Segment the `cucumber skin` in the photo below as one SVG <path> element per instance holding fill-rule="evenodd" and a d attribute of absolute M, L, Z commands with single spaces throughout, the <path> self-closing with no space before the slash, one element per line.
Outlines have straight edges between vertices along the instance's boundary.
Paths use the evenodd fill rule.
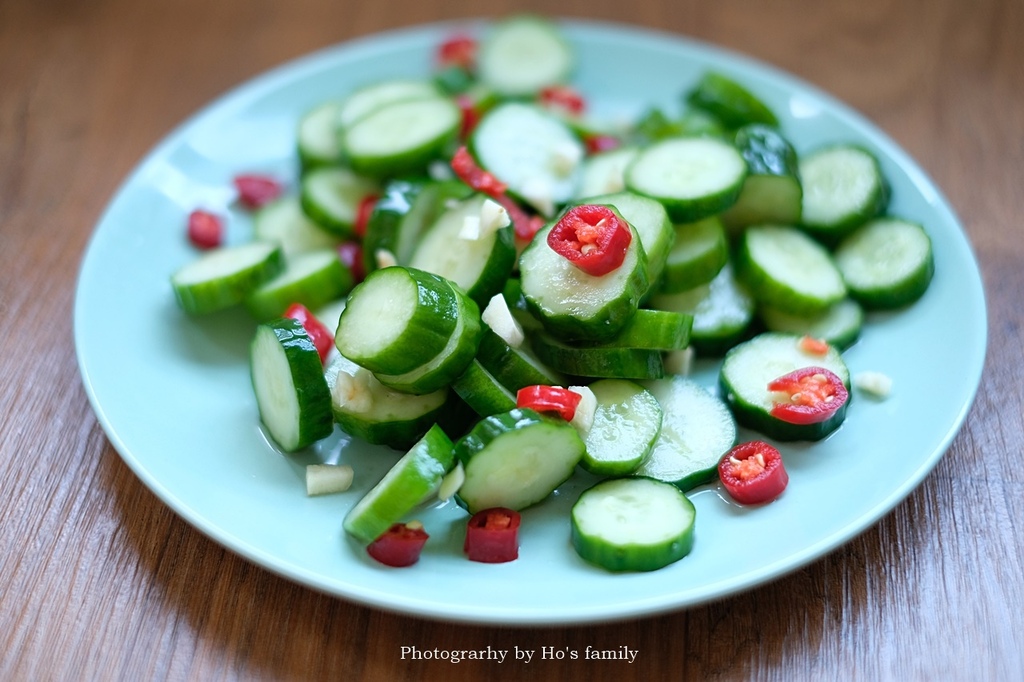
<path fill-rule="evenodd" d="M 175 275 L 171 277 L 172 290 L 180 307 L 190 315 L 204 315 L 226 309 L 241 304 L 245 298 L 263 284 L 282 272 L 285 267 L 283 249 L 278 245 L 265 261 L 249 268 L 243 273 L 233 278 L 230 286 L 216 292 L 216 295 L 210 296 L 210 283 L 203 283 L 195 285 L 181 285 L 175 281 Z"/>
<path fill-rule="evenodd" d="M 544 332 L 532 334 L 530 341 L 532 348 L 541 361 L 559 371 L 572 376 L 596 378 L 615 378 L 641 380 L 662 378 L 665 374 L 662 352 L 657 350 L 634 348 L 624 348 L 609 346 L 591 346 L 571 345 L 564 343 Z"/>
<path fill-rule="evenodd" d="M 318 287 L 299 289 L 295 284 L 282 290 L 269 291 L 263 286 L 259 287 L 244 300 L 244 305 L 256 321 L 265 321 L 282 316 L 292 303 L 301 303 L 312 311 L 344 297 L 353 287 L 354 280 L 351 272 L 338 258 L 330 263 L 329 273 L 320 273 Z"/>
<path fill-rule="evenodd" d="M 490 328 L 484 324 L 477 356 L 482 366 L 510 391 L 516 391 L 527 386 L 544 384 L 551 385 L 566 385 L 567 377 L 538 361 L 532 362 L 524 351 L 510 346 Z"/>
<path fill-rule="evenodd" d="M 635 458 L 608 460 L 595 457 L 590 448 L 591 436 L 598 425 L 597 419 L 583 440 L 588 446 L 579 466 L 586 471 L 599 476 L 619 477 L 631 475 L 650 453 L 660 432 L 663 416 L 657 399 L 640 385 L 627 380 L 609 379 L 602 379 L 591 383 L 590 387 L 598 401 L 597 411 L 599 416 L 603 408 L 611 409 L 611 405 L 621 404 L 635 399 L 646 400 L 649 404 L 658 408 L 657 428 L 653 430 L 650 439 L 641 442 L 639 450 L 633 450 Z M 629 388 L 636 392 L 626 400 L 609 403 L 612 397 L 620 398 L 619 394 Z M 635 425 L 638 420 L 630 419 L 630 423 Z M 635 433 L 630 433 L 630 437 L 635 437 Z"/>

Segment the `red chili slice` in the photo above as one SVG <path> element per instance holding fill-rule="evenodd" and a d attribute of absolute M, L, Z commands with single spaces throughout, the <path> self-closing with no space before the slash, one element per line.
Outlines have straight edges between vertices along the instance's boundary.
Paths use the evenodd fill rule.
<path fill-rule="evenodd" d="M 848 391 L 840 378 L 829 370 L 819 367 L 806 367 L 787 374 L 769 382 L 767 389 L 779 395 L 770 412 L 772 416 L 789 423 L 801 425 L 818 423 L 828 420 L 845 404 L 848 398 Z"/>
<path fill-rule="evenodd" d="M 294 303 L 285 310 L 284 317 L 295 319 L 303 326 L 317 350 L 322 362 L 325 362 L 328 355 L 334 344 L 334 336 L 323 323 L 316 318 L 305 306 L 299 303 Z"/>
<path fill-rule="evenodd" d="M 561 110 L 573 116 L 581 116 L 586 108 L 586 102 L 582 95 L 570 86 L 562 85 L 551 85 L 543 88 L 539 94 L 539 101 L 543 106 Z"/>
<path fill-rule="evenodd" d="M 621 146 L 621 140 L 615 136 L 599 134 L 587 135 L 584 139 L 585 146 L 589 154 L 595 154 L 615 149 Z"/>
<path fill-rule="evenodd" d="M 362 198 L 358 205 L 355 219 L 353 225 L 353 230 L 356 235 L 361 238 L 365 236 L 368 224 L 379 197 L 374 194 L 369 194 Z"/>
<path fill-rule="evenodd" d="M 243 206 L 250 209 L 256 209 L 261 207 L 280 196 L 283 190 L 282 184 L 276 179 L 268 175 L 254 174 L 242 174 L 235 177 L 233 182 L 238 192 L 238 199 Z"/>
<path fill-rule="evenodd" d="M 191 212 L 188 218 L 187 227 L 188 237 L 192 244 L 199 248 L 208 249 L 219 246 L 223 240 L 223 221 L 219 216 L 204 210 L 198 209 Z"/>
<path fill-rule="evenodd" d="M 340 261 L 348 268 L 352 275 L 354 283 L 358 283 L 365 279 L 365 266 L 362 246 L 359 242 L 352 240 L 340 243 L 337 248 Z"/>
<path fill-rule="evenodd" d="M 599 205 L 582 205 L 569 209 L 548 234 L 547 243 L 557 253 L 588 274 L 595 276 L 605 275 L 619 267 L 623 262 L 632 237 L 627 223 L 608 207 Z"/>
<path fill-rule="evenodd" d="M 480 119 L 480 112 L 478 111 L 477 104 L 473 97 L 465 94 L 460 94 L 455 99 L 461 113 L 460 138 L 466 140 Z"/>
<path fill-rule="evenodd" d="M 393 567 L 406 567 L 416 563 L 429 536 L 418 522 L 394 523 L 387 531 L 367 546 L 367 553 L 380 563 Z"/>
<path fill-rule="evenodd" d="M 517 390 L 517 407 L 528 408 L 541 412 L 554 412 L 567 421 L 571 421 L 582 398 L 580 394 L 565 388 L 546 385 L 531 385 Z"/>
<path fill-rule="evenodd" d="M 773 500 L 779 496 L 787 486 L 789 478 L 783 464 L 781 455 L 777 449 L 762 441 L 750 441 L 736 446 L 726 454 L 720 462 L 718 467 L 720 479 L 729 495 L 738 502 L 745 504 L 758 504 Z"/>
<path fill-rule="evenodd" d="M 823 340 L 805 334 L 801 339 L 799 343 L 800 348 L 804 351 L 811 354 L 824 356 L 829 352 L 830 348 L 829 344 Z"/>
<path fill-rule="evenodd" d="M 485 563 L 502 563 L 515 560 L 518 556 L 518 530 L 521 518 L 519 513 L 510 509 L 498 507 L 480 511 L 473 515 L 468 523 L 464 545 L 464 551 L 470 560 Z"/>
<path fill-rule="evenodd" d="M 475 68 L 477 49 L 477 41 L 468 35 L 460 34 L 455 34 L 446 39 L 438 48 L 436 58 L 439 67 L 457 66 L 471 71 Z"/>
<path fill-rule="evenodd" d="M 512 221 L 516 238 L 523 242 L 529 242 L 543 225 L 543 219 L 538 216 L 531 216 L 506 194 L 507 185 L 490 173 L 480 168 L 465 146 L 461 146 L 455 153 L 451 162 L 451 166 L 457 177 L 474 190 L 490 196 L 507 210 Z"/>

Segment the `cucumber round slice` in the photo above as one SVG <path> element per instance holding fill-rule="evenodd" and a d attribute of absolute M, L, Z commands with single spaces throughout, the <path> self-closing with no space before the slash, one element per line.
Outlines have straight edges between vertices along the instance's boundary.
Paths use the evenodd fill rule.
<path fill-rule="evenodd" d="M 478 360 L 474 359 L 462 374 L 452 384 L 452 389 L 481 416 L 488 416 L 508 411 L 516 407 L 516 396 L 496 379 Z"/>
<path fill-rule="evenodd" d="M 839 427 L 845 417 L 848 401 L 828 420 L 820 423 L 799 425 L 782 421 L 770 414 L 774 402 L 772 394 L 766 387 L 770 382 L 786 374 L 805 367 L 822 367 L 836 374 L 849 390 L 850 374 L 837 348 L 831 347 L 825 355 L 814 354 L 803 349 L 800 335 L 769 332 L 759 335 L 731 349 L 726 356 L 720 371 L 721 392 L 739 423 L 774 439 L 783 441 L 806 440 L 820 440 Z"/>
<path fill-rule="evenodd" d="M 261 420 L 272 440 L 285 452 L 298 451 L 331 434 L 333 427 L 330 392 L 325 379 L 319 353 L 299 321 L 288 318 L 283 318 L 258 326 L 250 348 L 250 362 L 251 378 Z"/>
<path fill-rule="evenodd" d="M 888 204 L 889 188 L 876 158 L 869 150 L 854 145 L 834 145 L 817 150 L 803 157 L 798 166 L 803 185 L 802 226 L 811 234 L 828 245 L 833 245 L 857 226 L 880 214 Z"/>
<path fill-rule="evenodd" d="M 441 94 L 435 85 L 429 81 L 409 79 L 390 79 L 366 85 L 356 90 L 342 101 L 339 108 L 335 125 L 337 129 L 349 127 L 367 115 L 386 105 L 405 100 L 435 97 Z"/>
<path fill-rule="evenodd" d="M 747 163 L 733 145 L 715 138 L 701 137 L 679 137 L 666 139 L 644 148 L 626 170 L 626 187 L 633 191 L 656 199 L 663 204 L 673 222 L 693 222 L 718 213 L 732 205 L 738 197 L 747 174 Z"/>
<path fill-rule="evenodd" d="M 585 154 L 584 146 L 565 122 L 557 116 L 535 105 L 516 102 L 510 102 L 498 106 L 488 112 L 475 127 L 470 140 L 471 151 L 481 166 L 506 184 L 510 193 L 530 204 L 544 215 L 550 215 L 554 206 L 566 203 L 574 194 L 579 174 L 579 164 Z"/>
<path fill-rule="evenodd" d="M 697 84 L 687 95 L 687 101 L 693 106 L 710 113 L 727 127 L 736 128 L 750 124 L 759 123 L 778 127 L 778 120 L 773 111 L 762 101 L 744 86 L 724 74 L 709 71 L 705 73 Z"/>
<path fill-rule="evenodd" d="M 639 237 L 631 225 L 633 237 L 623 262 L 618 268 L 603 276 L 595 277 L 584 272 L 553 250 L 547 243 L 547 236 L 554 224 L 550 224 L 540 230 L 521 255 L 519 263 L 521 289 L 530 310 L 550 333 L 558 338 L 600 341 L 614 337 L 635 313 L 642 297 L 649 288 L 646 259 Z"/>
<path fill-rule="evenodd" d="M 744 231 L 739 244 L 737 260 L 737 274 L 746 284 L 757 300 L 795 314 L 813 315 L 825 311 L 830 306 L 846 297 L 847 293 L 842 277 L 829 252 L 821 245 L 796 228 L 785 226 L 755 226 Z"/>
<path fill-rule="evenodd" d="M 724 224 L 732 230 L 758 224 L 797 224 L 801 221 L 803 190 L 799 174 L 799 162 L 795 150 L 777 129 L 764 125 L 756 124 L 743 127 L 735 135 L 734 142 L 748 165 L 749 173 L 736 203 L 724 212 L 721 217 Z"/>
<path fill-rule="evenodd" d="M 455 444 L 455 457 L 464 465 L 465 479 L 455 498 L 471 513 L 494 507 L 503 507 L 518 511 L 543 500 L 572 475 L 585 450 L 584 444 L 574 427 L 556 417 L 545 417 L 532 410 L 516 408 L 507 412 L 485 417 Z"/>
<path fill-rule="evenodd" d="M 544 87 L 564 82 L 568 79 L 574 64 L 574 54 L 557 25 L 549 20 L 535 16 L 515 16 L 496 23 L 481 43 L 478 65 L 478 76 L 482 82 L 502 96 L 521 97 L 536 94 Z"/>
<path fill-rule="evenodd" d="M 326 102 L 315 107 L 302 116 L 299 122 L 297 133 L 297 144 L 300 163 L 306 170 L 319 166 L 337 164 L 341 162 L 341 152 L 338 139 L 338 121 L 341 105 L 337 102 Z"/>
<path fill-rule="evenodd" d="M 811 336 L 824 341 L 842 350 L 849 348 L 859 337 L 864 322 L 864 312 L 860 305 L 852 299 L 844 299 L 829 308 L 826 312 L 813 316 L 796 316 L 770 306 L 762 306 L 759 313 L 766 328 L 770 331 Z"/>
<path fill-rule="evenodd" d="M 647 259 L 648 279 L 653 289 L 660 280 L 676 236 L 673 226 L 664 207 L 656 200 L 630 192 L 624 191 L 590 198 L 587 203 L 611 205 L 635 228 Z"/>
<path fill-rule="evenodd" d="M 271 202 L 258 210 L 253 217 L 253 234 L 256 240 L 275 242 L 279 243 L 286 258 L 293 254 L 315 250 L 336 248 L 342 240 L 341 236 L 324 229 L 317 223 L 307 216 L 302 208 L 298 195 L 290 194 Z"/>
<path fill-rule="evenodd" d="M 413 370 L 431 360 L 445 349 L 457 327 L 459 316 L 459 303 L 455 293 L 445 280 L 433 274 L 399 266 L 374 271 L 352 290 L 345 309 L 341 314 L 335 340 L 338 350 L 352 361 L 377 373 L 398 374 Z"/>
<path fill-rule="evenodd" d="M 449 391 L 445 389 L 419 396 L 396 392 L 382 385 L 369 370 L 361 367 L 340 355 L 336 355 L 325 371 L 325 377 L 331 392 L 332 409 L 335 421 L 344 432 L 373 444 L 379 444 L 402 450 L 409 448 L 439 420 L 446 406 Z"/>
<path fill-rule="evenodd" d="M 541 362 L 531 350 L 525 346 L 517 348 L 511 346 L 485 325 L 482 332 L 477 358 L 483 367 L 498 381 L 510 391 L 516 392 L 523 387 L 542 384 L 547 385 L 567 385 L 567 377 Z"/>
<path fill-rule="evenodd" d="M 653 395 L 635 382 L 616 379 L 603 379 L 588 384 L 598 403 L 593 423 L 584 435 L 586 450 L 580 464 L 582 468 L 596 475 L 605 476 L 625 476 L 635 471 L 650 453 L 661 429 L 663 415 L 661 406 Z"/>
<path fill-rule="evenodd" d="M 924 229 L 918 224 L 895 218 L 885 218 L 871 221 L 856 230 L 844 240 L 836 250 L 835 259 L 852 296 L 869 309 L 894 309 L 910 304 L 922 296 L 930 284 L 934 271 L 934 262 L 931 241 Z"/>
<path fill-rule="evenodd" d="M 685 491 L 713 480 L 717 474 L 717 466 L 721 458 L 735 444 L 737 432 L 736 423 L 726 404 L 693 381 L 680 376 L 646 382 L 642 384 L 658 400 L 664 414 L 661 430 L 649 456 L 636 470 L 636 474 L 649 477 L 672 484 Z"/>
<path fill-rule="evenodd" d="M 489 198 L 481 194 L 476 194 L 443 211 L 434 223 L 424 233 L 409 262 L 410 266 L 440 275 L 459 286 L 480 306 L 485 306 L 494 294 L 501 292 L 515 264 L 516 254 L 512 224 L 481 235 L 477 238 L 463 238 L 460 234 L 467 220 L 480 220 L 482 207 Z"/>
<path fill-rule="evenodd" d="M 347 168 L 336 166 L 328 166 L 313 169 L 302 177 L 300 189 L 300 199 L 303 210 L 310 218 L 324 229 L 343 237 L 353 237 L 353 227 L 361 201 L 367 196 L 377 192 L 377 186 L 374 182 L 355 173 Z"/>
<path fill-rule="evenodd" d="M 636 477 L 603 481 L 583 492 L 573 507 L 571 514 L 571 536 L 573 545 L 580 557 L 609 571 L 648 571 L 660 569 L 686 556 L 693 548 L 696 511 L 692 503 L 677 487 L 648 478 Z"/>
<path fill-rule="evenodd" d="M 316 309 L 344 296 L 353 286 L 353 275 L 340 260 L 337 251 L 320 250 L 296 254 L 287 259 L 285 269 L 275 277 L 261 285 L 245 299 L 244 304 L 256 320 L 264 321 L 281 316 L 292 303 L 300 303 L 311 309 Z"/>
<path fill-rule="evenodd" d="M 430 161 L 441 156 L 447 147 L 455 142 L 461 125 L 461 113 L 457 105 L 447 97 L 433 96 L 396 101 L 379 107 L 341 130 L 341 144 L 345 157 L 356 172 L 376 177 L 394 176 L 422 171 Z"/>
<path fill-rule="evenodd" d="M 711 217 L 694 223 L 683 224 L 675 226 L 675 240 L 671 250 L 668 254 L 667 262 L 660 283 L 660 291 L 667 293 L 679 293 L 709 282 L 718 274 L 729 258 L 729 247 L 724 227 L 718 217 Z"/>
<path fill-rule="evenodd" d="M 255 242 L 246 244 L 213 249 L 176 271 L 169 279 L 178 304 L 186 312 L 192 314 L 207 314 L 240 304 L 247 296 L 261 284 L 278 274 L 284 267 L 283 251 L 278 244 L 270 242 Z"/>
<path fill-rule="evenodd" d="M 582 377 L 640 379 L 660 378 L 665 375 L 662 351 L 649 349 L 625 347 L 568 345 L 545 332 L 538 332 L 530 336 L 531 346 L 541 361 L 566 374 Z"/>
<path fill-rule="evenodd" d="M 450 470 L 453 464 L 453 444 L 441 428 L 435 425 L 401 457 L 398 461 L 385 475 L 347 514 L 343 523 L 344 530 L 364 545 L 371 543 L 391 526 L 422 503 L 435 495 L 445 474 Z"/>
<path fill-rule="evenodd" d="M 625 170 L 635 158 L 639 150 L 633 146 L 627 146 L 589 156 L 584 160 L 578 189 L 576 193 L 576 200 L 588 199 L 608 194 L 622 192 L 625 188 Z"/>

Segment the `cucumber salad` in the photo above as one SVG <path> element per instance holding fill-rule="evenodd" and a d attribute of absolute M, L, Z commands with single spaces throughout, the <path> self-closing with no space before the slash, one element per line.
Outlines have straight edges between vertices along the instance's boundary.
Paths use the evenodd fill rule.
<path fill-rule="evenodd" d="M 889 212 L 890 187 L 871 149 L 838 141 L 797 155 L 798 129 L 784 129 L 752 84 L 712 70 L 679 87 L 679 111 L 651 108 L 629 122 L 594 120 L 585 93 L 573 88 L 574 50 L 556 23 L 536 16 L 514 16 L 438 44 L 429 78 L 399 76 L 367 84 L 306 111 L 294 128 L 299 167 L 293 182 L 252 172 L 234 177 L 238 202 L 253 215 L 251 240 L 224 245 L 224 217 L 196 208 L 183 228 L 198 253 L 169 277 L 180 309 L 198 317 L 243 305 L 256 323 L 248 357 L 257 418 L 269 440 L 283 453 L 299 453 L 341 431 L 349 438 L 403 453 L 373 487 L 355 489 L 353 468 L 344 462 L 307 466 L 307 495 L 343 493 L 354 497 L 340 528 L 377 561 L 394 568 L 416 564 L 432 530 L 416 519 L 418 510 L 440 502 L 465 509 L 465 559 L 490 564 L 517 560 L 522 509 L 541 504 L 580 470 L 598 481 L 578 496 L 565 523 L 566 539 L 585 561 L 609 571 L 650 571 L 690 554 L 699 522 L 688 494 L 711 483 L 732 504 L 763 506 L 785 493 L 787 444 L 823 440 L 843 425 L 854 390 L 883 400 L 892 386 L 884 374 L 849 369 L 842 354 L 860 338 L 869 311 L 899 311 L 925 294 L 934 270 L 931 241 L 923 226 Z M 720 360 L 719 384 L 710 390 L 688 377 L 694 358 Z M 741 427 L 760 436 L 739 443 Z"/>

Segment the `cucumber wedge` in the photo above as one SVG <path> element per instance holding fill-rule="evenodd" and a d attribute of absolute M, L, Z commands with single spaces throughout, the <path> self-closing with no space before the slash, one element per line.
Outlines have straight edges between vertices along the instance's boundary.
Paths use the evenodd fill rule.
<path fill-rule="evenodd" d="M 778 126 L 778 120 L 773 111 L 759 98 L 743 85 L 722 73 L 710 71 L 704 74 L 696 85 L 687 95 L 687 101 L 693 106 L 711 114 L 729 128 L 738 128 L 749 124 L 760 123 L 772 126 Z"/>
<path fill-rule="evenodd" d="M 737 132 L 733 141 L 748 164 L 749 173 L 736 203 L 724 212 L 721 217 L 724 224 L 733 231 L 755 224 L 797 224 L 801 221 L 803 190 L 799 174 L 799 161 L 795 150 L 776 128 L 758 124 L 743 127 Z"/>
<path fill-rule="evenodd" d="M 636 470 L 650 453 L 661 429 L 663 414 L 660 404 L 652 394 L 639 385 L 631 381 L 612 379 L 602 379 L 588 385 L 598 402 L 592 425 L 584 435 L 586 451 L 580 463 L 581 467 L 595 475 L 606 476 L 625 476 Z"/>

